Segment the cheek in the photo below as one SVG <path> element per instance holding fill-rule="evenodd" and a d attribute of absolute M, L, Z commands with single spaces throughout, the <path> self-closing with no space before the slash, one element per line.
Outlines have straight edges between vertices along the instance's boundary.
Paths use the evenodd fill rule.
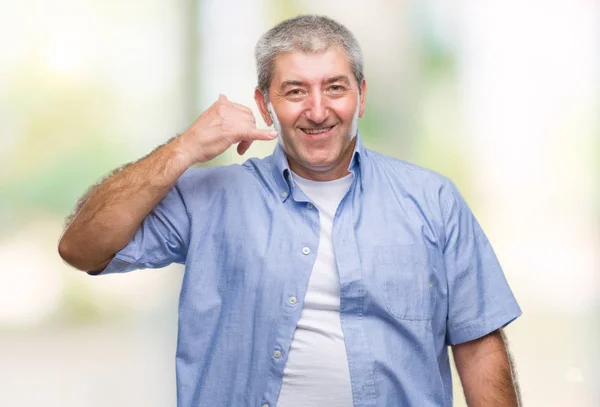
<path fill-rule="evenodd" d="M 350 100 L 341 100 L 337 103 L 332 103 L 332 106 L 338 117 L 343 121 L 348 122 L 352 120 L 356 109 L 357 105 L 354 101 Z"/>
<path fill-rule="evenodd" d="M 288 127 L 292 127 L 297 121 L 301 114 L 302 110 L 301 106 L 286 106 L 279 109 L 278 117 L 282 126 Z"/>

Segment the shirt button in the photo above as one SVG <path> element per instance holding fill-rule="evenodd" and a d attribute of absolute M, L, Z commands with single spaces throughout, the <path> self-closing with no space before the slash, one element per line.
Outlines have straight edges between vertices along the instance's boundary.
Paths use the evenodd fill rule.
<path fill-rule="evenodd" d="M 306 209 L 310 209 L 309 210 L 313 208 L 313 204 L 309 202 L 310 203 L 307 203 L 306 207 L 308 208 Z"/>
<path fill-rule="evenodd" d="M 290 297 L 289 298 L 289 303 L 293 305 L 297 303 L 297 298 L 294 296 Z"/>
<path fill-rule="evenodd" d="M 264 405 L 263 403 L 261 407 L 269 407 L 269 404 L 268 403 L 264 403 Z"/>
<path fill-rule="evenodd" d="M 276 358 L 280 358 L 281 356 L 281 352 L 280 350 L 276 350 L 273 352 L 273 356 Z"/>
<path fill-rule="evenodd" d="M 288 193 L 284 191 L 284 192 L 281 193 L 281 197 L 284 198 L 286 198 L 288 195 Z M 265 406 L 264 404 L 263 406 Z M 266 406 L 268 407 L 268 405 Z"/>
<path fill-rule="evenodd" d="M 302 252 L 305 256 L 306 255 L 310 254 L 310 248 L 306 247 L 303 247 Z"/>

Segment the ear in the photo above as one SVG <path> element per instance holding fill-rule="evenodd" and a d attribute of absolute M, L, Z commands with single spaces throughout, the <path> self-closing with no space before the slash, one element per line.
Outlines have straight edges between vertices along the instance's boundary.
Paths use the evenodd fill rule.
<path fill-rule="evenodd" d="M 366 79 L 363 78 L 360 85 L 361 90 L 360 99 L 359 113 L 359 117 L 362 117 L 364 113 L 365 104 L 366 98 L 366 94 L 367 88 Z"/>
<path fill-rule="evenodd" d="M 254 98 L 261 115 L 267 126 L 272 126 L 273 122 L 269 113 L 265 99 L 263 94 L 257 86 L 254 93 Z"/>

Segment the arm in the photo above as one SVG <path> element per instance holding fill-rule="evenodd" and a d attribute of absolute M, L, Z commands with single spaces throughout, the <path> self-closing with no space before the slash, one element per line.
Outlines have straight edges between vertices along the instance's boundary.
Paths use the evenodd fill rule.
<path fill-rule="evenodd" d="M 165 196 L 185 171 L 193 164 L 208 161 L 222 153 L 234 143 L 239 143 L 237 151 L 241 154 L 246 151 L 253 140 L 271 140 L 277 136 L 276 132 L 256 129 L 254 118 L 250 109 L 229 101 L 222 94 L 217 101 L 199 117 L 186 132 L 157 149 L 136 163 L 130 164 L 116 171 L 98 185 L 91 188 L 77 204 L 73 214 L 68 218 L 66 228 L 60 240 L 58 250 L 61 257 L 68 263 L 76 268 L 86 271 L 103 270 L 110 262 L 117 252 L 127 245 L 144 219 Z"/>
<path fill-rule="evenodd" d="M 61 257 L 72 266 L 85 271 L 103 270 L 114 255 L 130 241 L 144 218 L 165 195 L 187 168 L 183 157 L 178 150 L 179 141 L 175 139 L 150 154 L 136 163 L 129 164 L 115 171 L 100 184 L 92 187 L 78 202 L 73 214 L 67 219 L 67 226 L 60 240 L 58 249 Z"/>
<path fill-rule="evenodd" d="M 484 337 L 452 346 L 455 364 L 462 384 L 468 406 L 473 407 L 487 406 L 510 407 L 520 407 L 520 396 L 513 365 L 508 349 L 505 334 L 501 330 L 497 330 Z"/>

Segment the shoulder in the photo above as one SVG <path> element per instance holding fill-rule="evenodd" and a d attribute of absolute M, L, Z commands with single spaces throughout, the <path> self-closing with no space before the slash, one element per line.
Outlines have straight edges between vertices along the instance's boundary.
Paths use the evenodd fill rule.
<path fill-rule="evenodd" d="M 430 169 L 371 150 L 367 150 L 368 159 L 367 164 L 367 179 L 377 186 L 373 189 L 379 194 L 392 195 L 397 199 L 402 200 L 407 199 L 415 203 L 421 211 L 438 219 L 442 222 L 449 212 L 459 209 L 466 205 L 453 181 L 448 177 Z"/>
<path fill-rule="evenodd" d="M 237 164 L 232 164 L 228 165 L 224 165 L 200 167 L 192 167 L 185 171 L 183 175 L 180 178 L 179 182 L 190 183 L 195 183 L 199 182 L 204 183 L 209 183 L 216 180 L 228 179 L 235 179 L 244 175 L 244 171 L 241 165 Z"/>
<path fill-rule="evenodd" d="M 385 179 L 393 189 L 401 190 L 402 195 L 407 196 L 426 207 L 438 216 L 444 224 L 451 218 L 466 214 L 471 216 L 471 210 L 455 183 L 449 178 L 433 170 L 426 168 L 370 150 L 369 152 L 373 170 L 378 175 L 378 179 Z"/>
<path fill-rule="evenodd" d="M 237 194 L 250 190 L 256 190 L 256 187 L 270 182 L 270 156 L 263 158 L 251 158 L 242 164 L 234 164 L 217 166 L 197 167 L 188 168 L 179 179 L 176 186 L 183 191 L 196 195 L 200 194 L 204 196 L 231 192 Z"/>
<path fill-rule="evenodd" d="M 453 185 L 452 181 L 447 177 L 431 169 L 420 166 L 373 150 L 365 149 L 368 159 L 368 166 L 376 180 L 383 180 L 391 184 L 401 186 L 408 193 L 439 192 L 443 189 L 450 189 Z"/>
<path fill-rule="evenodd" d="M 187 191 L 201 187 L 209 190 L 227 188 L 234 188 L 239 184 L 243 183 L 243 178 L 247 177 L 247 170 L 246 172 L 240 164 L 233 164 L 232 165 L 197 167 L 191 167 L 184 172 L 177 182 L 177 187 Z"/>

